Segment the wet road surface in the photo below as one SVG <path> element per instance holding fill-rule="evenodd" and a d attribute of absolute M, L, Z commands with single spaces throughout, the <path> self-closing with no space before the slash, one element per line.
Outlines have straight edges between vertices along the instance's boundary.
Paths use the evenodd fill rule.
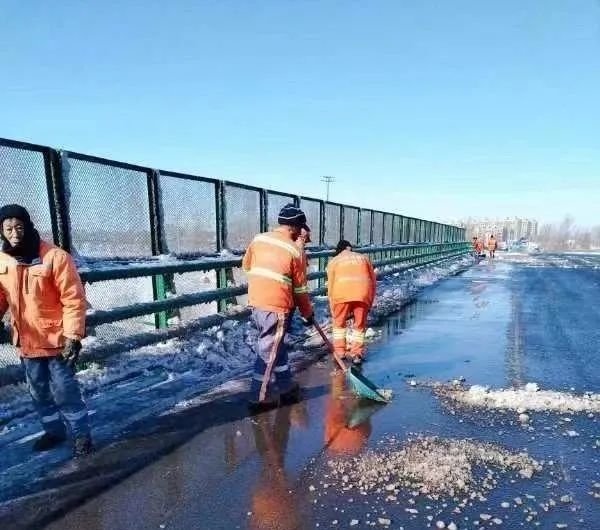
<path fill-rule="evenodd" d="M 395 393 L 391 404 L 367 408 L 343 390 L 343 377 L 333 375 L 330 360 L 320 361 L 298 375 L 304 391 L 302 402 L 249 418 L 235 385 L 226 388 L 216 402 L 200 404 L 176 415 L 160 416 L 132 427 L 132 432 L 144 433 L 105 450 L 80 469 L 66 467 L 54 472 L 57 489 L 14 505 L 12 525 L 22 521 L 42 521 L 51 504 L 60 502 L 70 512 L 47 526 L 52 529 L 241 528 L 402 528 L 434 528 L 436 521 L 454 522 L 458 528 L 520 527 L 600 529 L 600 500 L 592 495 L 599 480 L 600 434 L 596 417 L 583 414 L 532 413 L 529 427 L 520 426 L 513 413 L 455 409 L 440 401 L 429 387 L 408 385 L 409 380 L 444 382 L 463 377 L 467 383 L 506 388 L 535 381 L 544 389 L 581 392 L 600 390 L 600 370 L 598 366 L 600 271 L 588 263 L 573 269 L 550 262 L 537 267 L 499 260 L 492 264 L 483 263 L 422 293 L 418 300 L 384 323 L 377 340 L 370 346 L 364 374 Z M 374 451 L 386 455 L 390 435 L 396 444 L 419 435 L 497 443 L 513 452 L 526 451 L 543 465 L 542 471 L 527 479 L 511 473 L 502 474 L 483 498 L 461 505 L 459 496 L 422 497 L 402 490 L 391 501 L 384 492 L 360 492 L 358 488 L 346 490 L 331 478 L 331 463 Z M 101 493 L 97 490 L 113 484 L 139 466 L 143 468 Z M 93 498 L 81 505 L 83 497 L 94 494 Z M 63 487 L 67 475 L 73 487 Z"/>

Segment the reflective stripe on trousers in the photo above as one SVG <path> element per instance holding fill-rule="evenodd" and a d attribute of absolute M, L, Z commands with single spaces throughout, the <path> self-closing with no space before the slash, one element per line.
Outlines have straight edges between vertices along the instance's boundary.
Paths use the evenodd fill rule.
<path fill-rule="evenodd" d="M 255 348 L 257 354 L 254 369 L 254 374 L 252 379 L 251 390 L 254 399 L 261 401 L 276 397 L 277 393 L 287 392 L 292 384 L 291 371 L 289 365 L 287 348 L 284 338 L 289 328 L 291 313 L 279 313 L 253 309 L 253 320 L 259 332 Z"/>

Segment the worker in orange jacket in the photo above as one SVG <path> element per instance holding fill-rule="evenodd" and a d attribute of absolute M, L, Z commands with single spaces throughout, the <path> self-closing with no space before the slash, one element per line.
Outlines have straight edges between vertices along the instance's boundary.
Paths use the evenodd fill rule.
<path fill-rule="evenodd" d="M 81 349 L 81 340 L 85 334 L 86 301 L 84 289 L 71 255 L 41 239 L 25 207 L 13 204 L 0 208 L 0 219 L 2 250 L 0 254 L 0 342 L 11 342 L 11 334 L 1 322 L 3 315 L 10 309 L 13 345 L 19 348 L 27 383 L 35 409 L 41 421 L 45 433 L 34 442 L 34 450 L 41 451 L 50 449 L 66 440 L 65 419 L 74 438 L 74 457 L 87 455 L 92 449 L 87 409 L 74 374 L 74 367 Z"/>
<path fill-rule="evenodd" d="M 293 397 L 298 392 L 298 385 L 293 382 L 289 365 L 287 349 L 284 338 L 289 328 L 292 313 L 297 305 L 305 326 L 314 323 L 312 304 L 308 292 L 306 269 L 296 242 L 302 230 L 308 231 L 305 214 L 292 204 L 287 204 L 280 212 L 278 218 L 279 226 L 273 231 L 257 235 L 250 244 L 243 258 L 242 267 L 248 277 L 248 302 L 252 309 L 253 320 L 259 332 L 256 347 L 257 354 L 251 388 L 251 406 L 258 408 L 275 404 L 281 398 Z"/>
<path fill-rule="evenodd" d="M 365 335 L 368 312 L 372 306 L 376 291 L 376 276 L 371 262 L 366 255 L 353 252 L 351 244 L 345 240 L 341 240 L 338 244 L 333 258 L 327 266 L 327 277 L 328 295 L 333 322 L 333 334 L 334 350 L 337 355 L 343 359 L 346 355 L 346 321 L 349 316 L 353 315 L 353 325 L 350 337 L 350 353 L 354 364 L 360 364 L 363 360 L 365 353 Z"/>
<path fill-rule="evenodd" d="M 495 239 L 493 234 L 492 234 L 489 239 L 487 245 L 490 256 L 491 259 L 495 258 L 495 251 L 497 248 L 497 240 Z"/>

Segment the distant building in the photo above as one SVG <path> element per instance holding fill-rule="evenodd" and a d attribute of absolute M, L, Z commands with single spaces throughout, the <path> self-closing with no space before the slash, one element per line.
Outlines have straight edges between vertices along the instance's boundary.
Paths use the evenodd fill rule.
<path fill-rule="evenodd" d="M 486 241 L 491 234 L 499 241 L 508 242 L 517 241 L 521 239 L 531 240 L 536 238 L 538 234 L 538 221 L 534 219 L 525 219 L 516 217 L 501 219 L 468 217 L 470 218 L 453 221 L 453 224 L 466 229 L 467 238 L 470 239 L 475 236 L 482 238 Z"/>

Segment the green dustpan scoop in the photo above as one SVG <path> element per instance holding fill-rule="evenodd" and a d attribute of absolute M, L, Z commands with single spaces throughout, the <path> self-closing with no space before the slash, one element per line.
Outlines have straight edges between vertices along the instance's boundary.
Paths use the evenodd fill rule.
<path fill-rule="evenodd" d="M 356 394 L 360 397 L 386 403 L 390 401 L 392 397 L 392 392 L 388 389 L 381 389 L 376 386 L 368 379 L 359 372 L 355 367 L 351 366 L 345 372 L 347 381 L 354 392 Z"/>

